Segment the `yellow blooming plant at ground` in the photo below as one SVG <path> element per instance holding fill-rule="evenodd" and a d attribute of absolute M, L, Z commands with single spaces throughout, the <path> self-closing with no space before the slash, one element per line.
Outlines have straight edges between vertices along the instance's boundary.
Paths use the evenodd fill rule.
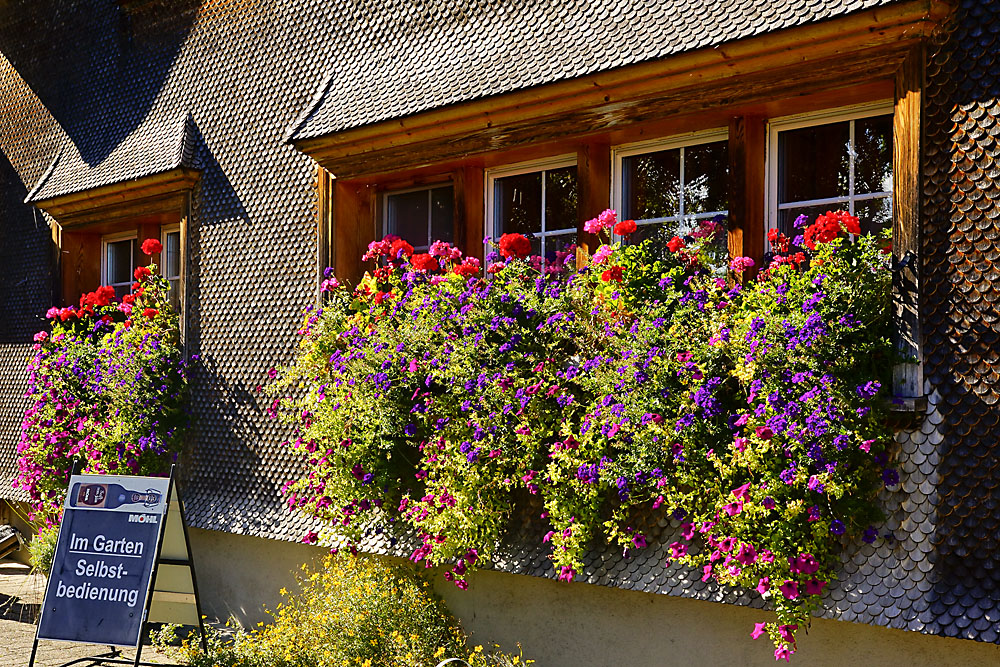
<path fill-rule="evenodd" d="M 409 565 L 389 565 L 381 560 L 343 555 L 329 556 L 315 569 L 304 566 L 298 579 L 302 591 L 295 595 L 281 589 L 284 600 L 272 614 L 274 622 L 249 631 L 239 630 L 230 639 L 218 631 L 211 631 L 208 652 L 203 651 L 196 637 L 187 638 L 177 647 L 169 645 L 175 629 L 166 625 L 153 642 L 185 664 L 200 667 L 432 667 L 449 658 L 465 656 L 472 667 L 500 667 L 525 664 L 520 655 L 508 656 L 467 648 L 464 633 L 444 604 L 433 592 L 428 581 Z"/>

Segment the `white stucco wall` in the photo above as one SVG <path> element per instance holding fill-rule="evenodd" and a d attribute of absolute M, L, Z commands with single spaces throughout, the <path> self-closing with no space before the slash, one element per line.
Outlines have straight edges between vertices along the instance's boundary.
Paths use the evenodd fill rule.
<path fill-rule="evenodd" d="M 526 657 L 535 659 L 538 667 L 624 667 L 633 665 L 738 666 L 774 665 L 773 649 L 764 637 L 755 642 L 748 637 L 755 621 L 770 620 L 767 612 L 721 604 L 627 591 L 580 583 L 566 584 L 544 579 L 493 572 L 479 572 L 470 577 L 470 589 L 464 592 L 438 577 L 435 585 L 476 643 L 497 642 L 510 651 L 519 641 Z M 190 530 L 204 612 L 223 618 L 233 615 L 246 625 L 268 619 L 261 606 L 276 607 L 280 587 L 294 588 L 294 573 L 304 562 L 323 556 L 324 550 L 303 545 L 194 529 Z M 948 639 L 859 624 L 817 619 L 807 633 L 799 632 L 799 650 L 792 664 L 803 666 L 830 666 L 931 667 L 1000 665 L 1000 646 L 966 640 Z"/>

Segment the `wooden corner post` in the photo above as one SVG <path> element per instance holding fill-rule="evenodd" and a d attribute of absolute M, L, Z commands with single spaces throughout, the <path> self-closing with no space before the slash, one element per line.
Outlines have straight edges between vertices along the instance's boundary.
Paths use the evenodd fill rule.
<path fill-rule="evenodd" d="M 599 143 L 587 143 L 578 148 L 577 167 L 578 189 L 577 267 L 581 268 L 589 262 L 589 257 L 597 248 L 598 242 L 595 236 L 586 232 L 583 224 L 611 206 L 611 152 L 609 144 Z"/>
<path fill-rule="evenodd" d="M 921 45 L 910 52 L 896 74 L 893 125 L 893 279 L 892 294 L 897 346 L 903 354 L 914 359 L 918 362 L 898 364 L 893 373 L 893 394 L 906 398 L 919 398 L 923 396 L 923 371 L 922 338 L 919 306 L 920 296 L 921 252 L 922 169 L 921 158 L 923 139 L 923 93 L 925 74 L 926 48 Z"/>
<path fill-rule="evenodd" d="M 731 119 L 729 127 L 729 197 L 728 246 L 730 257 L 744 256 L 752 258 L 759 269 L 764 253 L 765 207 L 767 130 L 765 118 L 753 116 L 739 116 Z M 748 272 L 748 278 L 756 272 Z"/>

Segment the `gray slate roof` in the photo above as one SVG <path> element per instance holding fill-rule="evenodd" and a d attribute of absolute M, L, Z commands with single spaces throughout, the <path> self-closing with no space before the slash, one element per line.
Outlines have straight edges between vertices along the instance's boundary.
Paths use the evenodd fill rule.
<path fill-rule="evenodd" d="M 307 139 L 448 105 L 586 75 L 839 16 L 885 4 L 893 0 L 618 0 L 569 0 L 558 2 L 531 0 L 470 0 L 436 0 L 428 2 L 391 2 L 380 11 L 352 11 L 350 28 L 345 31 L 343 24 L 329 26 L 329 38 L 343 41 L 312 103 L 289 129 L 289 140 Z"/>

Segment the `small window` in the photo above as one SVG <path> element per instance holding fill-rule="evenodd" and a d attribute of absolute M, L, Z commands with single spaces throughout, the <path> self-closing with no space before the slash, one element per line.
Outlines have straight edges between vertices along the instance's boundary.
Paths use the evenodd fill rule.
<path fill-rule="evenodd" d="M 161 228 L 161 241 L 163 248 L 160 258 L 160 269 L 162 274 L 168 281 L 170 286 L 169 297 L 171 305 L 177 313 L 182 313 L 183 294 L 182 275 L 182 249 L 180 225 L 175 225 Z"/>
<path fill-rule="evenodd" d="M 562 158 L 539 163 L 524 164 L 490 171 L 487 180 L 488 234 L 495 239 L 507 233 L 520 233 L 531 239 L 533 253 L 546 256 L 577 241 L 577 169 L 573 158 Z"/>
<path fill-rule="evenodd" d="M 791 225 L 798 216 L 804 214 L 812 218 L 829 210 L 845 209 L 860 218 L 863 233 L 871 233 L 892 226 L 892 140 L 893 126 L 892 105 L 887 103 L 851 110 L 772 121 L 769 130 L 769 228 L 776 228 L 790 236 L 796 235 Z"/>
<path fill-rule="evenodd" d="M 413 189 L 385 193 L 383 200 L 383 236 L 391 234 L 399 236 L 411 244 L 417 252 L 425 252 L 433 242 L 438 240 L 452 242 L 454 237 L 454 190 L 452 185 L 437 187 Z"/>
<path fill-rule="evenodd" d="M 650 142 L 617 148 L 614 153 L 614 205 L 621 219 L 634 219 L 639 227 L 631 236 L 629 242 L 638 242 L 660 231 L 671 236 L 691 230 L 697 221 L 728 215 L 728 140 L 726 131 L 713 131 L 676 140 Z"/>
<path fill-rule="evenodd" d="M 134 273 L 139 257 L 137 234 L 132 234 L 106 236 L 102 240 L 103 251 L 102 258 L 101 284 L 114 287 L 117 299 L 131 292 L 131 286 L 134 280 Z"/>

